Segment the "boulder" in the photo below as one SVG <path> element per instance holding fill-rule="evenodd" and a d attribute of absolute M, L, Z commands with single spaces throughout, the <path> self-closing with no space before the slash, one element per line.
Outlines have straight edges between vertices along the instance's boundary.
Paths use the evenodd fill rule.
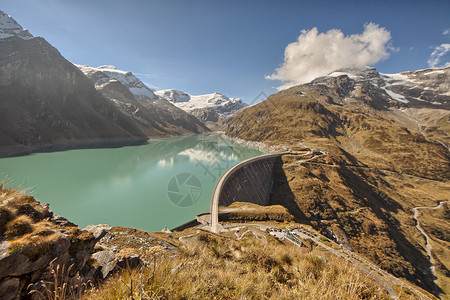
<path fill-rule="evenodd" d="M 21 299 L 20 298 L 20 292 L 23 287 L 24 284 L 19 278 L 15 277 L 7 277 L 0 281 L 0 299 L 5 300 Z"/>
<path fill-rule="evenodd" d="M 122 251 L 118 253 L 109 250 L 105 250 L 94 253 L 92 256 L 100 267 L 100 271 L 102 275 L 100 279 L 104 279 L 120 270 L 131 268 L 135 268 L 144 263 L 139 255 L 134 253 L 130 253 L 125 256 L 121 255 Z"/>
<path fill-rule="evenodd" d="M 105 278 L 113 271 L 117 264 L 116 255 L 113 251 L 106 250 L 104 251 L 97 252 L 92 255 L 92 256 L 100 266 L 101 268 L 102 278 Z"/>
<path fill-rule="evenodd" d="M 97 241 L 104 237 L 106 234 L 111 228 L 111 226 L 104 224 L 100 224 L 98 225 L 89 225 L 83 229 L 82 230 L 90 232 L 94 235 L 94 237 Z"/>

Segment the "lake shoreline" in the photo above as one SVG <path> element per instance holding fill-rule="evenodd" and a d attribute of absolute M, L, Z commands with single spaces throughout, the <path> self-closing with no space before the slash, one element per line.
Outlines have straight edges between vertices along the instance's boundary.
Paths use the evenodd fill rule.
<path fill-rule="evenodd" d="M 206 212 L 210 206 L 212 192 L 219 177 L 229 168 L 240 161 L 262 154 L 262 150 L 237 143 L 232 140 L 223 138 L 216 132 L 202 134 L 151 139 L 140 142 L 135 146 L 129 144 L 111 144 L 97 143 L 88 148 L 70 151 L 77 148 L 63 148 L 69 151 L 50 151 L 57 149 L 53 147 L 37 153 L 0 159 L 0 167 L 7 187 L 23 189 L 32 188 L 37 200 L 43 203 L 49 203 L 55 213 L 65 217 L 82 227 L 92 224 L 106 224 L 141 229 L 151 232 L 160 230 L 165 227 L 174 228 L 192 220 L 197 214 Z M 192 178 L 186 186 L 184 181 L 187 177 Z"/>
<path fill-rule="evenodd" d="M 33 145 L 29 146 L 25 145 L 0 146 L 0 158 L 24 156 L 37 153 L 47 153 L 72 150 L 89 149 L 105 149 L 118 148 L 130 146 L 138 146 L 147 144 L 149 140 L 156 139 L 161 139 L 173 137 L 179 137 L 200 134 L 216 133 L 214 132 L 208 132 L 206 133 L 192 133 L 157 136 L 151 136 L 143 138 L 124 138 L 106 139 L 98 138 L 78 140 L 72 140 L 68 139 L 56 141 L 50 144 L 38 145 Z"/>

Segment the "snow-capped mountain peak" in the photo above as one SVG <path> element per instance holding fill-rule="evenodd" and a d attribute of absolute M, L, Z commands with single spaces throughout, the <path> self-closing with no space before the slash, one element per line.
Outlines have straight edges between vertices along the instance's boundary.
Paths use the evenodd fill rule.
<path fill-rule="evenodd" d="M 97 88 L 103 85 L 113 79 L 118 81 L 129 89 L 132 94 L 144 101 L 151 100 L 158 98 L 154 93 L 154 90 L 148 87 L 140 80 L 134 75 L 130 72 L 117 69 L 115 66 L 109 65 L 105 65 L 97 67 L 92 67 L 81 65 L 76 65 L 81 71 L 90 77 L 95 79 L 94 83 Z"/>
<path fill-rule="evenodd" d="M 161 90 L 155 91 L 155 94 L 173 103 L 180 108 L 188 112 L 193 114 L 201 120 L 204 121 L 211 121 L 216 122 L 222 117 L 230 115 L 238 110 L 247 106 L 247 104 L 243 103 L 240 98 L 230 98 L 222 94 L 217 92 L 209 94 L 199 95 L 192 95 L 188 93 L 172 89 L 168 89 L 166 90 Z"/>
<path fill-rule="evenodd" d="M 236 103 L 241 102 L 241 98 L 230 98 L 222 94 L 217 92 L 209 94 L 199 95 L 191 95 L 185 92 L 177 90 L 171 89 L 161 90 L 155 91 L 155 95 L 156 94 L 164 98 L 169 101 L 174 103 L 181 108 L 186 109 L 195 109 L 208 107 L 219 106 L 227 105 L 227 103 Z"/>
<path fill-rule="evenodd" d="M 159 90 L 154 93 L 169 101 L 177 104 L 181 102 L 187 102 L 190 100 L 191 96 L 187 93 L 174 89 L 168 89 L 164 90 Z"/>
<path fill-rule="evenodd" d="M 393 100 L 407 106 L 437 106 L 444 108 L 450 106 L 450 67 L 444 68 L 434 68 L 394 74 L 387 74 L 379 73 L 374 67 L 365 67 L 361 68 L 346 68 L 337 70 L 325 76 L 314 79 L 310 84 L 317 85 L 332 86 L 339 85 L 339 90 L 343 97 L 351 97 L 360 93 L 359 91 L 363 90 L 367 93 L 379 93 L 377 99 Z"/>
<path fill-rule="evenodd" d="M 2 11 L 0 9 L 0 38 L 7 38 L 13 36 L 17 36 L 23 39 L 29 39 L 34 37 L 28 32 L 28 30 L 22 28 L 13 18 Z"/>
<path fill-rule="evenodd" d="M 118 81 L 130 91 L 134 96 L 140 100 L 147 101 L 159 99 L 162 101 L 169 101 L 179 108 L 187 112 L 192 114 L 202 121 L 211 121 L 215 122 L 224 116 L 230 115 L 247 105 L 238 98 L 230 98 L 218 92 L 204 95 L 191 95 L 185 92 L 179 90 L 173 89 L 160 90 L 156 91 L 148 87 L 130 72 L 117 69 L 114 65 L 105 65 L 97 67 L 91 67 L 83 65 L 76 65 L 84 74 L 94 82 L 95 87 L 99 90 L 103 89 L 106 85 Z"/>

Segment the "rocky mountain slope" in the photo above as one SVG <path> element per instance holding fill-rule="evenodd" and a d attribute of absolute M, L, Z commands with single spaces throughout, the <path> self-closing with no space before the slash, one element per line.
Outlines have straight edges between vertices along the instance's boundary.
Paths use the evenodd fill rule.
<path fill-rule="evenodd" d="M 109 101 L 96 91 L 90 80 L 83 75 L 76 67 L 62 57 L 58 51 L 41 38 L 22 39 L 16 36 L 0 39 L 0 134 L 1 156 L 24 153 L 40 149 L 56 149 L 82 144 L 86 145 L 106 143 L 124 143 L 141 142 L 146 139 L 145 135 Z"/>
<path fill-rule="evenodd" d="M 119 82 L 105 82 L 105 89 L 109 89 L 110 96 L 115 87 L 124 93 L 122 102 L 113 100 L 115 96 L 108 98 L 96 89 L 94 85 L 79 69 L 69 62 L 53 47 L 41 37 L 33 37 L 9 16 L 0 11 L 0 156 L 23 154 L 35 151 L 63 149 L 73 147 L 112 146 L 146 142 L 148 137 L 207 131 L 206 127 L 193 117 L 178 109 L 166 101 L 159 103 L 147 103 L 154 95 L 135 82 L 127 82 L 127 87 L 117 87 Z M 140 95 L 134 98 L 130 90 Z"/>
<path fill-rule="evenodd" d="M 175 135 L 191 133 L 199 133 L 209 131 L 206 126 L 192 115 L 177 107 L 168 101 L 154 94 L 152 90 L 130 72 L 119 70 L 113 66 L 101 66 L 97 68 L 79 65 L 76 66 L 94 83 L 96 89 L 101 92 L 103 96 L 112 101 L 121 111 L 125 115 L 129 118 L 134 121 L 138 128 L 149 137 L 154 137 L 168 135 Z"/>
<path fill-rule="evenodd" d="M 101 86 L 113 80 L 117 80 L 124 86 L 137 98 L 144 101 L 148 101 L 158 99 L 159 97 L 155 95 L 154 90 L 148 87 L 140 80 L 130 72 L 125 71 L 117 69 L 115 66 L 109 65 L 102 66 L 96 67 L 92 67 L 81 65 L 76 65 L 81 71 L 93 81 L 97 89 L 101 89 Z"/>
<path fill-rule="evenodd" d="M 178 107 L 194 115 L 200 120 L 204 122 L 217 122 L 243 108 L 247 106 L 247 104 L 243 103 L 240 98 L 231 98 L 219 93 L 200 95 L 193 95 L 177 90 L 170 89 L 168 90 L 161 90 L 155 91 L 156 94 L 173 103 Z"/>
<path fill-rule="evenodd" d="M 324 151 L 328 154 L 316 160 L 299 164 L 294 157 L 284 156 L 282 161 L 276 168 L 276 179 L 272 196 L 272 204 L 281 204 L 288 207 L 297 220 L 308 223 L 332 237 L 343 245 L 357 251 L 397 276 L 403 277 L 433 292 L 435 288 L 423 237 L 415 226 L 412 209 L 417 206 L 435 206 L 439 201 L 448 199 L 450 173 L 449 132 L 450 117 L 448 103 L 449 68 L 424 70 L 391 75 L 381 74 L 372 68 L 339 70 L 309 83 L 293 87 L 271 96 L 265 101 L 239 112 L 230 119 L 226 131 L 228 135 L 248 140 L 264 142 L 273 145 L 284 145 L 293 150 L 302 149 L 303 145 Z M 439 276 L 448 276 L 448 271 L 443 263 L 437 265 Z M 440 292 L 450 294 L 449 287 L 439 286 Z M 446 257 L 438 257 L 437 261 L 442 260 Z"/>

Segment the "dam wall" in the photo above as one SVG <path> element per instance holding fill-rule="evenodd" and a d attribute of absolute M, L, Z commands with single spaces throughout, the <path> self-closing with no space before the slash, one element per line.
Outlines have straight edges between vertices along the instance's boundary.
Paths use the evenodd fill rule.
<path fill-rule="evenodd" d="M 266 154 L 243 161 L 230 168 L 219 180 L 213 193 L 211 204 L 211 227 L 214 232 L 218 232 L 218 206 L 228 206 L 235 202 L 249 202 L 263 206 L 269 205 L 271 191 L 273 186 L 273 170 L 275 161 L 281 156 L 290 153 L 288 152 L 278 153 Z"/>

